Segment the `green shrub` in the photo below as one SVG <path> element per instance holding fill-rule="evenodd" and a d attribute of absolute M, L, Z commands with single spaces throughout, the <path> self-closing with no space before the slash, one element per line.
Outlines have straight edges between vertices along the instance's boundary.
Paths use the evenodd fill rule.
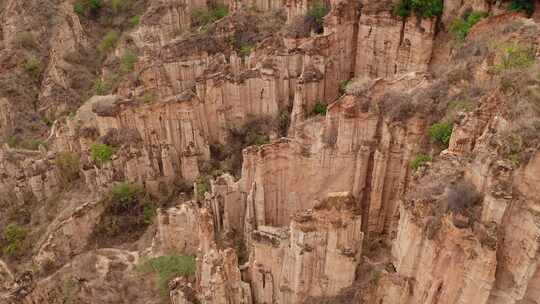
<path fill-rule="evenodd" d="M 487 12 L 478 11 L 474 11 L 464 18 L 459 18 L 455 19 L 450 28 L 450 29 L 454 36 L 456 40 L 460 41 L 464 41 L 470 29 L 473 26 L 483 18 L 488 16 Z"/>
<path fill-rule="evenodd" d="M 328 8 L 323 2 L 317 1 L 310 7 L 308 11 L 306 16 L 312 25 L 313 30 L 317 33 L 322 33 L 324 29 L 323 27 L 324 17 L 328 14 L 329 10 Z"/>
<path fill-rule="evenodd" d="M 76 180 L 79 176 L 80 157 L 77 153 L 69 151 L 59 152 L 56 156 L 55 162 L 60 174 L 62 181 L 66 182 L 70 182 Z"/>
<path fill-rule="evenodd" d="M 105 54 L 115 46 L 119 38 L 119 33 L 113 30 L 107 33 L 100 43 L 98 47 L 98 51 L 99 50 L 101 54 Z"/>
<path fill-rule="evenodd" d="M 210 145 L 211 156 L 214 162 L 201 171 L 209 175 L 215 175 L 215 172 L 224 171 L 232 173 L 236 177 L 240 176 L 243 158 L 242 150 L 249 146 L 266 144 L 270 142 L 270 134 L 279 132 L 282 127 L 286 128 L 285 124 L 288 124 L 288 113 L 283 113 L 280 118 L 260 117 L 249 117 L 243 125 L 229 128 L 225 145 Z"/>
<path fill-rule="evenodd" d="M 511 11 L 516 11 L 523 12 L 531 16 L 534 12 L 534 5 L 533 0 L 513 0 L 508 4 L 507 9 Z"/>
<path fill-rule="evenodd" d="M 91 0 L 87 1 L 88 5 L 91 10 L 96 11 L 100 10 L 102 6 L 102 0 Z"/>
<path fill-rule="evenodd" d="M 195 274 L 196 266 L 196 262 L 195 257 L 191 256 L 173 255 L 162 256 L 146 260 L 135 268 L 136 270 L 145 274 L 150 273 L 157 275 L 157 284 L 159 290 L 163 297 L 168 297 L 169 293 L 168 284 L 173 279 L 180 276 L 192 276 Z"/>
<path fill-rule="evenodd" d="M 436 17 L 441 15 L 443 11 L 443 0 L 401 0 L 394 8 L 394 14 L 398 16 L 405 17 L 409 17 L 413 11 L 418 15 L 424 18 L 431 18 Z"/>
<path fill-rule="evenodd" d="M 431 161 L 432 159 L 429 155 L 419 154 L 421 155 L 417 155 L 414 159 L 410 161 L 410 166 L 414 172 L 415 171 L 416 171 L 427 162 Z"/>
<path fill-rule="evenodd" d="M 533 65 L 535 61 L 535 54 L 533 46 L 525 46 L 514 43 L 508 46 L 504 49 L 502 58 L 501 63 L 496 66 L 496 70 L 502 71 L 503 70 L 516 69 L 520 69 L 529 67 Z"/>
<path fill-rule="evenodd" d="M 97 143 L 91 145 L 90 150 L 91 157 L 93 161 L 101 165 L 102 164 L 111 160 L 112 155 L 114 154 L 114 148 L 105 144 Z"/>
<path fill-rule="evenodd" d="M 103 243 L 109 245 L 115 241 L 115 237 L 136 239 L 140 234 L 144 233 L 145 228 L 151 223 L 155 214 L 156 206 L 148 195 L 141 186 L 128 182 L 122 182 L 113 186 L 104 200 L 105 210 L 98 223 L 94 235 Z"/>
<path fill-rule="evenodd" d="M 132 17 L 131 17 L 129 21 L 131 26 L 134 27 L 136 27 L 140 22 L 140 15 L 136 15 Z"/>
<path fill-rule="evenodd" d="M 136 184 L 132 184 L 127 182 L 125 182 L 114 185 L 111 190 L 112 200 L 117 204 L 119 208 L 124 209 L 129 209 L 136 202 L 138 195 L 142 192 L 142 188 Z"/>
<path fill-rule="evenodd" d="M 253 48 L 253 46 L 251 45 L 246 45 L 248 44 L 244 45 L 243 45 L 240 47 L 239 54 L 241 57 L 245 57 L 250 55 Z"/>
<path fill-rule="evenodd" d="M 28 57 L 27 56 L 24 66 L 25 71 L 32 77 L 35 78 L 39 78 L 40 75 L 42 70 L 42 66 L 40 60 L 35 56 L 32 55 Z"/>
<path fill-rule="evenodd" d="M 110 93 L 116 86 L 119 79 L 119 76 L 116 74 L 111 74 L 105 79 L 97 79 L 93 81 L 93 85 L 92 88 L 96 95 L 105 95 Z"/>
<path fill-rule="evenodd" d="M 215 16 L 216 20 L 223 18 L 228 15 L 228 10 L 227 6 L 226 6 L 219 4 L 217 6 L 213 7 L 212 12 L 213 15 Z"/>
<path fill-rule="evenodd" d="M 204 195 L 205 193 L 210 191 L 210 182 L 207 176 L 200 176 L 196 179 L 195 184 L 196 182 L 196 195 L 198 200 L 202 200 L 204 197 Z"/>
<path fill-rule="evenodd" d="M 3 234 L 4 238 L 7 243 L 4 247 L 3 250 L 4 255 L 11 257 L 15 257 L 21 253 L 20 250 L 22 249 L 23 243 L 27 235 L 26 229 L 16 224 L 10 224 L 4 229 Z"/>
<path fill-rule="evenodd" d="M 128 73 L 134 70 L 135 63 L 139 60 L 136 54 L 130 51 L 126 51 L 121 58 L 120 69 L 122 73 Z"/>
<path fill-rule="evenodd" d="M 342 95 L 343 94 L 346 92 L 346 88 L 352 81 L 352 79 L 348 79 L 348 80 L 341 81 L 339 85 L 339 91 Z"/>
<path fill-rule="evenodd" d="M 80 0 L 76 2 L 75 2 L 73 6 L 73 9 L 75 13 L 81 16 L 88 14 L 86 13 L 98 14 L 102 7 L 102 0 Z"/>
<path fill-rule="evenodd" d="M 219 4 L 209 9 L 203 8 L 199 9 L 195 9 L 192 13 L 192 26 L 202 26 L 204 27 L 228 15 L 228 8 L 223 5 Z"/>
<path fill-rule="evenodd" d="M 313 115 L 325 115 L 327 110 L 327 105 L 322 103 L 319 101 L 317 101 L 314 106 L 311 113 Z"/>
<path fill-rule="evenodd" d="M 442 147 L 447 148 L 449 144 L 450 139 L 453 129 L 453 123 L 451 121 L 447 121 L 443 122 L 435 123 L 428 128 L 428 134 L 431 139 L 435 142 L 439 143 Z"/>
<path fill-rule="evenodd" d="M 73 7 L 73 9 L 76 14 L 81 16 L 84 15 L 85 11 L 85 10 L 82 3 L 80 2 L 76 2 Z"/>

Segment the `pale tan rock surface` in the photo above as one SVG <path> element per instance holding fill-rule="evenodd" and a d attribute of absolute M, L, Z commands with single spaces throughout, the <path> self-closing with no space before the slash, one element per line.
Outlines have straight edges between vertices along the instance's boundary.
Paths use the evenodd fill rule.
<path fill-rule="evenodd" d="M 303 303 L 422 304 L 540 304 L 540 164 L 537 104 L 540 88 L 537 78 L 540 36 L 538 11 L 530 18 L 506 11 L 506 2 L 446 0 L 440 18 L 398 17 L 391 12 L 396 1 L 326 0 L 330 12 L 322 19 L 322 33 L 313 31 L 313 17 L 304 18 L 317 1 L 295 0 L 239 0 L 214 2 L 177 0 L 130 1 L 130 8 L 112 9 L 113 1 L 103 1 L 101 11 L 74 13 L 73 1 L 9 0 L 0 3 L 0 303 L 56 303 L 299 304 Z M 145 231 L 124 231 L 109 249 L 93 238 L 103 218 L 107 193 L 122 181 L 140 186 L 152 208 L 143 210 Z M 154 283 L 160 274 L 138 272 L 137 264 L 166 255 L 195 255 L 197 268 L 192 276 L 169 277 L 160 295 Z M 452 36 L 452 22 L 472 11 L 487 11 L 490 15 L 472 27 L 462 43 Z M 452 134 L 447 144 L 429 137 L 428 127 L 438 122 L 451 122 Z M 78 157 L 73 181 L 67 181 L 57 158 L 67 151 Z M 107 143 L 112 149 L 110 160 L 99 161 L 92 151 L 96 143 Z M 120 37 L 107 52 L 100 46 L 104 35 L 114 28 Z M 269 134 L 260 136 L 249 122 L 262 117 Z M 217 4 L 228 6 L 229 15 L 216 21 L 211 15 Z M 242 150 L 242 159 L 233 170 L 228 153 Z M 196 13 L 210 19 L 209 25 L 192 26 Z M 10 233 L 3 230 L 10 224 L 23 229 Z M 126 68 L 128 52 L 137 58 Z M 11 249 L 22 249 L 18 256 L 8 254 Z M 36 58 L 39 68 L 28 66 Z M 127 216 L 140 206 L 131 205 Z"/>

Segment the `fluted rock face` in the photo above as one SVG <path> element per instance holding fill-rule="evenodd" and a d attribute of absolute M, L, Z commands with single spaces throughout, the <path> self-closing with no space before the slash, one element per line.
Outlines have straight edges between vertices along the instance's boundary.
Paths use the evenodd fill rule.
<path fill-rule="evenodd" d="M 497 266 L 495 250 L 483 245 L 466 229 L 460 229 L 454 226 L 450 219 L 444 218 L 436 239 L 430 240 L 427 236 L 424 223 L 416 223 L 409 211 L 403 208 L 400 212 L 400 221 L 393 251 L 396 259 L 396 270 L 402 277 L 412 277 L 416 279 L 412 288 L 413 292 L 409 299 L 410 303 L 486 303 L 495 279 L 495 270 Z M 386 303 L 393 303 L 398 299 L 393 299 Z M 450 269 L 449 265 L 453 265 Z"/>
<path fill-rule="evenodd" d="M 289 232 L 275 228 L 261 226 L 260 230 L 254 231 L 252 237 L 252 254 L 250 258 L 249 274 L 254 293 L 254 299 L 256 303 L 301 303 L 309 297 L 330 296 L 336 295 L 343 289 L 350 286 L 355 279 L 355 270 L 361 254 L 362 235 L 361 228 L 361 216 L 355 213 L 355 199 L 346 193 L 331 193 L 328 198 L 315 207 L 316 209 L 298 213 L 291 223 Z"/>
<path fill-rule="evenodd" d="M 185 202 L 178 206 L 169 208 L 164 210 L 159 209 L 157 212 L 157 232 L 158 230 L 157 240 L 159 244 L 156 249 L 157 251 L 166 253 L 169 252 L 177 252 L 189 255 L 195 255 L 199 246 L 198 241 L 198 232 L 195 228 L 198 222 L 198 208 L 194 202 Z"/>
<path fill-rule="evenodd" d="M 64 128 L 57 133 L 57 145 L 67 150 L 81 151 L 88 156 L 91 144 L 100 136 L 113 136 L 125 144 L 122 149 L 118 150 L 113 160 L 98 167 L 91 163 L 83 172 L 87 185 L 95 190 L 105 187 L 112 181 L 119 181 L 126 180 L 148 184 L 149 188 L 156 190 L 160 180 L 170 182 L 176 179 L 183 179 L 191 183 L 199 174 L 197 158 L 208 158 L 207 129 L 198 108 L 199 103 L 192 95 L 184 95 L 172 97 L 162 103 L 149 105 L 123 105 L 114 97 L 101 97 L 92 99 L 83 107 L 79 111 L 77 116 Z"/>
<path fill-rule="evenodd" d="M 540 154 L 536 154 L 527 166 L 518 172 L 514 173 L 514 189 L 501 221 L 502 229 L 502 238 L 497 266 L 496 281 L 490 297 L 490 303 L 540 303 L 538 289 L 540 268 L 538 264 L 540 242 L 538 242 L 540 234 L 539 216 L 538 211 L 539 205 L 537 188 L 540 184 L 539 174 Z"/>
<path fill-rule="evenodd" d="M 59 190 L 58 169 L 54 165 L 54 154 L 44 157 L 40 152 L 24 151 L 20 151 L 9 149 L 0 149 L 0 169 L 2 173 L 0 176 L 0 191 L 5 195 L 4 199 L 11 199 L 15 201 L 23 201 L 35 198 L 38 200 L 43 200 L 50 197 Z"/>
<path fill-rule="evenodd" d="M 375 78 L 379 77 L 390 78 L 409 72 L 415 71 L 422 72 L 427 70 L 431 56 L 435 31 L 435 24 L 434 20 L 425 19 L 409 18 L 404 21 L 398 17 L 394 16 L 388 11 L 361 14 L 358 26 L 358 41 L 355 73 Z"/>
<path fill-rule="evenodd" d="M 4 145 L 0 150 L 0 303 L 162 303 L 150 274 L 141 274 L 135 266 L 148 258 L 174 254 L 197 256 L 195 277 L 178 277 L 169 281 L 169 298 L 173 304 L 353 303 L 378 304 L 540 304 L 540 193 L 540 164 L 537 103 L 540 87 L 537 75 L 539 32 L 537 11 L 531 19 L 503 10 L 509 1 L 445 0 L 441 17 L 421 18 L 416 7 L 406 19 L 393 15 L 394 0 L 324 0 L 330 12 L 320 21 L 310 9 L 320 1 L 304 0 L 134 0 L 121 9 L 123 1 L 100 1 L 101 7 L 80 12 L 72 0 L 0 0 L 0 139 L 14 146 L 29 134 L 43 141 L 36 152 Z M 104 194 L 119 182 L 141 184 L 152 203 L 161 206 L 152 225 L 146 217 L 139 234 L 117 240 L 122 249 L 91 249 L 104 243 L 94 237 L 106 218 Z M 453 21 L 479 9 L 490 14 L 469 29 L 464 41 L 454 36 Z M 57 157 L 68 151 L 78 156 L 77 176 L 68 185 Z M 272 125 L 264 136 L 270 143 L 244 148 L 257 130 L 249 130 L 253 117 Z M 448 142 L 428 132 L 430 124 L 452 121 L 452 134 Z M 112 158 L 100 162 L 91 150 L 97 142 L 113 147 Z M 244 150 L 241 177 L 218 173 L 235 168 L 239 146 Z M 108 48 L 98 45 L 113 26 L 120 38 Z M 227 5 L 230 14 L 216 21 L 215 5 Z M 10 257 L 5 248 L 21 248 L 20 257 Z M 8 235 L 7 224 L 16 224 L 16 236 Z M 82 97 L 105 92 L 81 105 Z M 199 13 L 203 24 L 194 25 L 193 13 Z M 196 184 L 192 195 L 185 185 Z M 33 58 L 42 66 L 31 67 Z"/>
<path fill-rule="evenodd" d="M 214 220 L 208 209 L 201 208 L 198 224 L 198 229 L 200 245 L 197 255 L 197 265 L 196 282 L 195 287 L 190 289 L 195 291 L 198 299 L 201 303 L 240 304 L 253 304 L 251 296 L 251 288 L 249 284 L 242 281 L 237 255 L 233 248 L 219 249 L 216 243 L 214 227 Z M 181 302 L 186 300 L 185 291 L 173 297 L 173 301 Z M 185 290 L 187 284 L 183 284 Z"/>
<path fill-rule="evenodd" d="M 244 201 L 244 197 L 239 188 L 239 184 L 235 182 L 234 177 L 228 174 L 225 174 L 216 179 L 212 184 L 212 195 L 208 200 L 208 206 L 212 211 L 214 222 L 214 226 L 217 232 L 234 231 L 240 233 L 243 231 L 244 223 L 245 206 L 242 202 Z"/>
<path fill-rule="evenodd" d="M 198 286 L 200 294 L 199 296 L 201 303 L 209 303 L 227 304 L 231 303 L 248 304 L 252 304 L 250 284 L 242 282 L 236 254 L 233 249 L 229 248 L 224 250 L 218 250 L 214 248 L 202 255 L 202 260 L 198 263 L 199 269 L 197 274 L 198 278 Z"/>
<path fill-rule="evenodd" d="M 352 96 L 346 96 L 330 106 L 322 129 L 312 128 L 310 123 L 295 131 L 299 140 L 285 140 L 258 148 L 247 149 L 244 153 L 244 164 L 240 186 L 247 195 L 245 227 L 248 230 L 259 225 L 287 226 L 293 214 L 297 211 L 313 207 L 313 203 L 330 192 L 350 192 L 358 199 L 357 204 L 365 210 L 365 219 L 366 231 L 382 232 L 391 222 L 396 210 L 395 198 L 403 193 L 409 169 L 407 160 L 414 154 L 417 147 L 417 139 L 421 136 L 422 120 L 414 118 L 405 126 L 388 121 L 382 116 L 362 108 L 362 101 Z"/>
<path fill-rule="evenodd" d="M 151 0 L 149 6 L 145 12 L 141 17 L 141 25 L 131 34 L 136 45 L 141 49 L 157 50 L 171 40 L 191 27 L 191 22 L 192 12 L 198 9 L 205 9 L 208 2 L 199 0 Z"/>
<path fill-rule="evenodd" d="M 401 278 L 415 278 L 410 284 L 410 293 L 397 292 L 387 296 L 384 303 L 394 303 L 405 297 L 409 303 L 538 303 L 538 298 L 538 238 L 540 234 L 538 222 L 538 194 L 532 187 L 539 187 L 538 153 L 534 153 L 527 165 L 517 171 L 508 160 L 500 159 L 491 151 L 497 140 L 497 135 L 512 127 L 513 122 L 497 115 L 503 102 L 495 92 L 486 98 L 478 111 L 467 115 L 454 126 L 449 150 L 442 157 L 438 164 L 429 169 L 427 176 L 416 177 L 409 193 L 414 198 L 401 204 L 396 238 L 393 242 L 393 253 L 397 274 Z M 472 190 L 463 189 L 457 193 L 461 199 L 440 199 L 446 195 L 440 189 L 450 189 L 455 182 L 465 180 L 483 194 L 481 200 L 475 203 L 470 200 Z M 468 204 L 465 210 L 455 206 L 455 202 Z M 451 210 L 441 217 L 441 210 Z M 475 155 L 471 160 L 464 155 Z M 393 289 L 401 285 L 393 283 Z"/>

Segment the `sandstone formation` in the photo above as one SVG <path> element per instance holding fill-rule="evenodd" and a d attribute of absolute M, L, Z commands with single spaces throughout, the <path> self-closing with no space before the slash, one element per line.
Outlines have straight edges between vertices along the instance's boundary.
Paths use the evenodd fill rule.
<path fill-rule="evenodd" d="M 304 303 L 407 304 L 540 304 L 540 109 L 540 18 L 535 1 L 433 0 L 420 1 L 286 0 L 181 1 L 177 0 L 109 0 L 96 1 L 0 0 L 0 303 L 50 303 L 299 304 Z"/>

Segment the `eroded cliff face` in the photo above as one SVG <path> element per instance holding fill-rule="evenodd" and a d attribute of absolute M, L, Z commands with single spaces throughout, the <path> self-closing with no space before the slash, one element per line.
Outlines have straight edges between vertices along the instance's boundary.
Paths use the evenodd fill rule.
<path fill-rule="evenodd" d="M 254 299 L 256 303 L 274 302 L 287 303 L 302 303 L 309 297 L 333 296 L 352 284 L 355 278 L 355 270 L 360 260 L 363 235 L 361 228 L 361 218 L 353 197 L 346 193 L 332 193 L 312 210 L 298 212 L 291 222 L 288 232 L 277 228 L 262 226 L 252 233 L 252 251 L 250 255 L 249 270 L 249 275 L 254 293 Z"/>
<path fill-rule="evenodd" d="M 397 1 L 190 1 L 168 0 L 99 1 L 98 7 L 84 1 L 0 1 L 0 138 L 6 141 L 0 149 L 0 300 L 9 303 L 207 303 L 240 304 L 287 303 L 540 304 L 540 213 L 539 62 L 540 29 L 537 13 L 531 17 L 505 11 L 506 3 L 446 0 L 439 15 L 431 18 L 413 9 L 406 18 L 394 15 Z M 472 11 L 487 12 L 459 38 L 456 18 L 467 18 Z"/>

